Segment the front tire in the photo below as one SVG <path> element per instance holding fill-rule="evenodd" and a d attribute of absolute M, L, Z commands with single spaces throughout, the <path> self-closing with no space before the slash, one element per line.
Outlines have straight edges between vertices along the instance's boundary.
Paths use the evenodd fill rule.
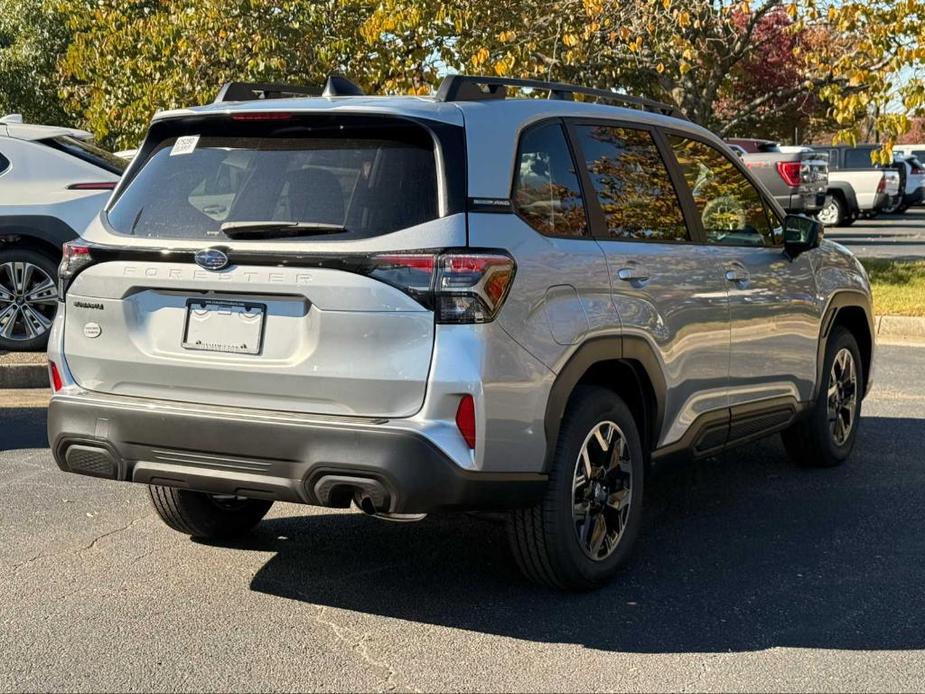
<path fill-rule="evenodd" d="M 150 499 L 156 511 L 165 524 L 177 531 L 195 538 L 221 540 L 226 540 L 240 537 L 251 531 L 262 519 L 272 506 L 272 501 L 215 495 L 182 489 L 153 485 L 149 485 Z"/>
<path fill-rule="evenodd" d="M 802 467 L 835 467 L 844 462 L 852 451 L 857 432 L 865 377 L 859 351 L 855 337 L 843 327 L 836 327 L 830 336 L 823 365 L 823 379 L 818 396 L 806 416 L 780 434 L 789 457 Z"/>
<path fill-rule="evenodd" d="M 563 419 L 556 448 L 551 465 L 549 482 L 544 499 L 534 507 L 515 511 L 509 516 L 508 533 L 512 552 L 522 572 L 533 581 L 560 589 L 587 590 L 603 585 L 620 570 L 629 557 L 641 524 L 644 472 L 643 451 L 635 419 L 626 404 L 612 391 L 599 387 L 584 386 L 576 389 Z"/>

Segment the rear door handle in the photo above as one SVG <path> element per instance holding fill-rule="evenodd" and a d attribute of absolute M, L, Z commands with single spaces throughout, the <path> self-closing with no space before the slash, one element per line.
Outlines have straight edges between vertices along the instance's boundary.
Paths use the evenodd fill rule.
<path fill-rule="evenodd" d="M 647 281 L 649 278 L 649 273 L 643 269 L 636 267 L 625 267 L 618 270 L 617 275 L 620 280 L 627 281 Z"/>

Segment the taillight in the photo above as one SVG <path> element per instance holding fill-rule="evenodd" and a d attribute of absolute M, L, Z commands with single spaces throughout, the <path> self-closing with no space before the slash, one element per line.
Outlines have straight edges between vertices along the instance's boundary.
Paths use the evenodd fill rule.
<path fill-rule="evenodd" d="M 67 190 L 113 190 L 116 186 L 116 182 L 112 181 L 108 181 L 106 182 L 88 182 L 71 184 L 67 186 Z"/>
<path fill-rule="evenodd" d="M 471 395 L 467 394 L 460 399 L 455 420 L 459 431 L 469 448 L 474 450 L 476 446 L 476 434 L 475 411 L 474 399 Z"/>
<path fill-rule="evenodd" d="M 54 361 L 49 360 L 48 365 L 50 376 L 50 381 L 54 392 L 60 391 L 63 386 L 63 382 L 57 367 Z"/>
<path fill-rule="evenodd" d="M 912 167 L 911 172 L 912 175 L 925 175 L 925 169 L 924 169 L 917 167 Z"/>
<path fill-rule="evenodd" d="M 92 263 L 91 249 L 90 245 L 80 239 L 63 243 L 62 250 L 62 258 L 58 270 L 59 279 L 66 281 L 72 278 L 83 268 Z"/>
<path fill-rule="evenodd" d="M 877 192 L 878 193 L 882 193 L 885 191 L 886 185 L 886 177 L 882 176 L 878 185 Z"/>
<path fill-rule="evenodd" d="M 793 162 L 778 162 L 776 166 L 778 173 L 787 185 L 793 187 L 798 187 L 801 182 L 801 162 L 795 161 Z"/>
<path fill-rule="evenodd" d="M 504 254 L 470 252 L 447 252 L 439 255 L 423 253 L 391 253 L 372 256 L 366 271 L 368 275 L 398 287 L 435 311 L 437 323 L 462 323 L 466 324 L 489 322 L 496 317 L 506 297 L 513 279 L 515 267 L 513 259 Z"/>

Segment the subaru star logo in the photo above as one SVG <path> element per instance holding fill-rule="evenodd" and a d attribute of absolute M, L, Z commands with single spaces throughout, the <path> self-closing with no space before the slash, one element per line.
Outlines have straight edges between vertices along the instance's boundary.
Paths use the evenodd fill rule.
<path fill-rule="evenodd" d="M 206 249 L 196 252 L 194 258 L 196 263 L 201 267 L 208 270 L 216 271 L 225 267 L 228 263 L 228 257 L 223 251 L 214 248 L 210 249 Z"/>

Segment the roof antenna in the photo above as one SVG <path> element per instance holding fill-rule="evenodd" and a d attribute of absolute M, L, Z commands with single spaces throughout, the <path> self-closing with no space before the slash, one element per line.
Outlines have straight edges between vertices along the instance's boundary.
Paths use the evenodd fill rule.
<path fill-rule="evenodd" d="M 336 74 L 332 74 L 328 76 L 322 95 L 324 97 L 349 96 L 365 96 L 364 91 L 357 85 L 342 75 Z"/>

